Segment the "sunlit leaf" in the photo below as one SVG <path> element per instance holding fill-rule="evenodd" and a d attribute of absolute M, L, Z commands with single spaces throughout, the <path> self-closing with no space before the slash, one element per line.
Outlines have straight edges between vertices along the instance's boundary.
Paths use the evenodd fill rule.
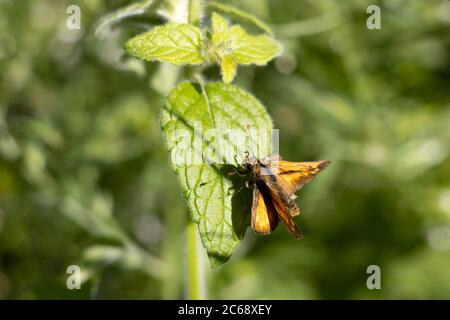
<path fill-rule="evenodd" d="M 172 168 L 177 173 L 182 192 L 187 201 L 193 221 L 198 224 L 201 239 L 213 266 L 219 265 L 228 259 L 240 242 L 248 225 L 251 200 L 249 190 L 236 192 L 239 187 L 238 181 L 232 179 L 226 174 L 235 163 L 234 154 L 241 160 L 245 150 L 241 148 L 236 148 L 235 141 L 230 138 L 229 133 L 233 131 L 246 132 L 248 126 L 255 129 L 271 131 L 272 127 L 271 119 L 264 107 L 257 99 L 243 89 L 223 83 L 209 83 L 204 87 L 191 83 L 185 82 L 178 85 L 169 95 L 161 116 L 161 125 L 165 135 L 167 147 L 170 152 Z M 234 151 L 217 157 L 215 161 L 206 162 L 210 157 L 211 146 L 217 151 L 225 149 Z M 269 139 L 266 146 L 258 146 L 263 149 L 258 156 L 265 156 L 270 152 Z M 216 161 L 222 159 L 224 164 Z M 180 155 L 186 156 L 180 159 Z"/>
<path fill-rule="evenodd" d="M 143 34 L 137 36 L 129 40 L 124 47 L 127 53 L 138 58 L 149 61 L 156 60 L 171 63 L 177 65 L 191 64 L 195 65 L 204 62 L 201 54 L 202 42 L 202 34 L 200 29 L 192 25 L 188 24 L 169 23 L 161 26 L 158 26 Z"/>
<path fill-rule="evenodd" d="M 246 65 L 251 64 L 264 65 L 281 53 L 281 46 L 277 41 L 270 37 L 265 35 L 254 36 L 249 34 L 239 25 L 234 25 L 230 27 L 225 19 L 217 13 L 213 13 L 212 20 L 212 27 L 213 31 L 212 38 L 213 51 L 222 67 L 222 71 L 223 81 L 228 83 L 232 81 L 234 77 L 230 63 Z M 223 73 L 224 69 L 231 71 Z M 224 67 L 222 64 L 226 64 Z"/>

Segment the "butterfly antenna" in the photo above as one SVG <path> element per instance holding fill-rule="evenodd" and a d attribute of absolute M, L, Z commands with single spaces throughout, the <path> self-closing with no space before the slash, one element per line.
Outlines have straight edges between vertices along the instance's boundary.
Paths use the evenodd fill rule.
<path fill-rule="evenodd" d="M 251 134 L 250 129 L 250 125 L 248 125 L 247 124 L 246 129 L 249 139 L 249 148 L 251 153 L 253 157 L 256 157 L 256 153 L 254 151 L 253 147 L 253 143 Z M 245 152 L 248 154 L 248 151 Z"/>

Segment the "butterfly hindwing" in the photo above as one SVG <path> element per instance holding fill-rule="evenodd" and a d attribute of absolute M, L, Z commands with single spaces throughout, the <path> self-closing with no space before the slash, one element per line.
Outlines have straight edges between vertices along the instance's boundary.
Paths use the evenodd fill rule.
<path fill-rule="evenodd" d="M 291 234 L 297 239 L 301 239 L 301 235 L 292 217 L 298 215 L 299 209 L 294 200 L 283 188 L 280 188 L 276 175 L 270 175 L 266 174 L 259 177 L 261 183 L 269 190 L 270 196 L 279 218 L 283 223 Z"/>
<path fill-rule="evenodd" d="M 276 227 L 279 221 L 277 212 L 272 202 L 270 197 L 264 189 L 262 190 L 255 184 L 253 191 L 253 199 L 251 219 L 252 229 L 258 234 L 266 235 L 271 233 Z"/>

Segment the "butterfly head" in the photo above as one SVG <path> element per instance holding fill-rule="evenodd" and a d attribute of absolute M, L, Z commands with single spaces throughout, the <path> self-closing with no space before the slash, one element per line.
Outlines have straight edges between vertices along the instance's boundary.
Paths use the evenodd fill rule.
<path fill-rule="evenodd" d="M 254 172 L 257 166 L 258 167 L 260 163 L 260 161 L 259 159 L 255 157 L 250 155 L 248 151 L 245 152 L 245 157 L 243 163 L 244 168 L 248 171 L 250 172 Z"/>

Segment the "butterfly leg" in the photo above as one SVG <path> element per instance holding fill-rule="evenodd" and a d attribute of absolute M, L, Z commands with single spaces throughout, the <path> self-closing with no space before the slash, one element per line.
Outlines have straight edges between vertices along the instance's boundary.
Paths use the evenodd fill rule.
<path fill-rule="evenodd" d="M 237 158 L 237 154 L 234 155 L 235 165 L 238 166 L 239 166 L 239 164 Z"/>
<path fill-rule="evenodd" d="M 240 187 L 236 189 L 233 185 L 232 187 L 229 187 L 227 192 L 226 196 L 230 196 L 231 195 L 231 191 L 234 190 L 235 190 L 235 193 L 238 193 L 242 191 L 244 187 L 245 186 L 240 186 Z"/>
<path fill-rule="evenodd" d="M 229 176 L 232 176 L 237 175 L 241 177 L 243 177 L 247 176 L 247 173 L 242 172 L 237 169 L 238 168 L 233 168 L 233 171 L 226 174 Z"/>

